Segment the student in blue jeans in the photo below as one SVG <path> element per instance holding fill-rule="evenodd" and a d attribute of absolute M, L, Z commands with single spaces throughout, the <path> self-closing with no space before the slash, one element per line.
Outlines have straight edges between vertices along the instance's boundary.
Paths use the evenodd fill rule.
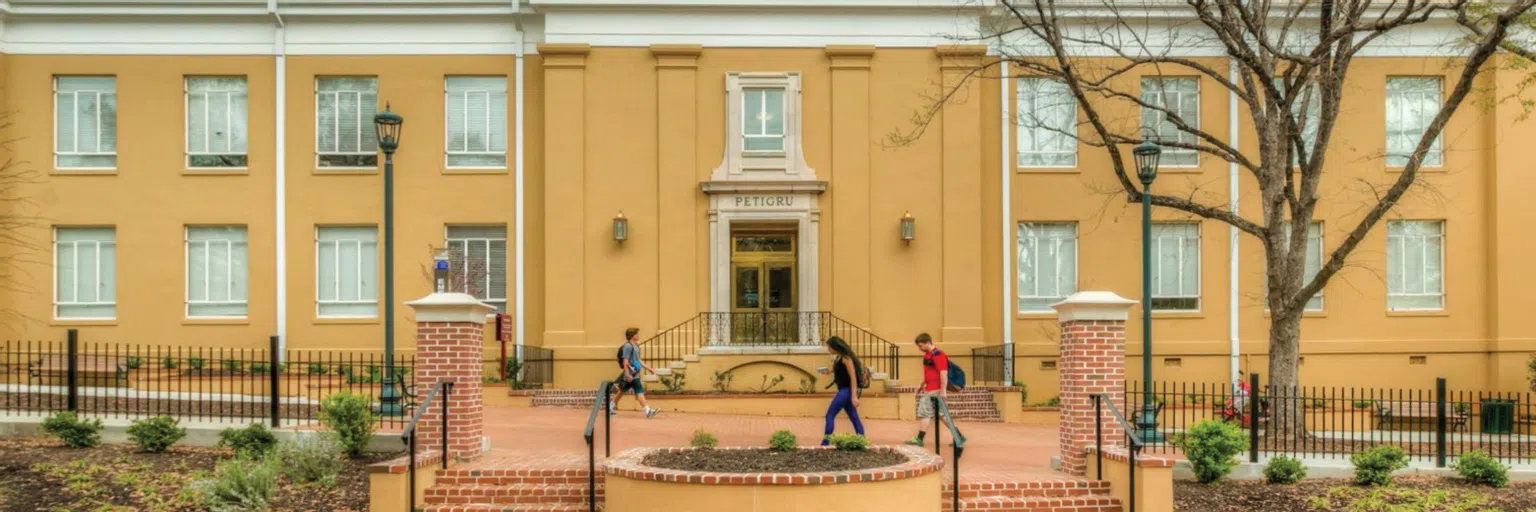
<path fill-rule="evenodd" d="M 836 415 L 841 411 L 845 411 L 858 434 L 864 436 L 864 429 L 857 410 L 859 400 L 857 383 L 858 369 L 862 367 L 850 346 L 840 337 L 832 336 L 825 343 L 833 357 L 833 365 L 830 369 L 826 368 L 818 369 L 822 375 L 830 373 L 834 376 L 833 383 L 838 390 L 827 411 L 822 446 L 830 444 L 826 437 L 833 433 Z"/>

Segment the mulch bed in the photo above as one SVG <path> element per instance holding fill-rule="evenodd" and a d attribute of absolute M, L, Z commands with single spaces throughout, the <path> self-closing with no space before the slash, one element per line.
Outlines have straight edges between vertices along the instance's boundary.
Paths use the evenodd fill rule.
<path fill-rule="evenodd" d="M 643 465 L 667 469 L 703 472 L 736 473 L 799 473 L 847 471 L 885 467 L 907 463 L 907 457 L 897 452 L 883 450 L 849 451 L 823 449 L 799 450 L 788 452 L 777 452 L 766 449 L 745 450 L 692 450 L 677 452 L 651 454 L 642 461 Z"/>
<path fill-rule="evenodd" d="M 69 449 L 52 440 L 0 441 L 0 512 L 35 512 L 64 510 L 115 511 L 157 511 L 174 512 L 207 510 L 186 487 L 204 473 L 210 473 L 218 462 L 233 457 L 228 450 L 177 446 L 162 454 L 142 453 L 133 445 L 107 445 L 86 449 Z M 366 467 L 370 463 L 397 457 L 399 454 L 381 454 L 363 460 L 347 460 L 333 487 L 289 483 L 280 476 L 272 511 L 316 511 L 359 512 L 368 510 L 369 491 Z"/>
<path fill-rule="evenodd" d="M 1436 477 L 1399 477 L 1391 488 L 1360 488 L 1349 479 L 1326 479 L 1308 480 L 1292 485 L 1272 485 L 1257 481 L 1226 481 L 1211 485 L 1181 480 L 1175 484 L 1175 510 L 1193 512 L 1309 512 L 1398 510 L 1419 512 L 1464 511 L 1490 511 L 1519 512 L 1536 510 L 1536 483 L 1513 483 L 1505 488 L 1497 489 L 1470 484 L 1460 479 Z"/>

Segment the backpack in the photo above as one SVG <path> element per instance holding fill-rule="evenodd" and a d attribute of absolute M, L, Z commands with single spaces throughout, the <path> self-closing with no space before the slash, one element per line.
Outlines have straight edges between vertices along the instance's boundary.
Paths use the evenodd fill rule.
<path fill-rule="evenodd" d="M 624 344 L 621 344 L 618 348 L 616 355 L 616 361 L 620 368 L 624 368 L 623 360 L 624 350 Z"/>
<path fill-rule="evenodd" d="M 964 370 L 959 367 L 954 361 L 946 356 L 948 364 L 947 369 L 948 382 L 947 386 L 950 391 L 962 391 L 966 386 L 966 376 Z M 934 355 L 945 355 L 941 350 L 934 348 Z"/>
<path fill-rule="evenodd" d="M 857 387 L 861 389 L 866 389 L 871 386 L 872 378 L 872 373 L 866 366 L 859 364 L 857 368 L 858 372 L 857 379 Z"/>

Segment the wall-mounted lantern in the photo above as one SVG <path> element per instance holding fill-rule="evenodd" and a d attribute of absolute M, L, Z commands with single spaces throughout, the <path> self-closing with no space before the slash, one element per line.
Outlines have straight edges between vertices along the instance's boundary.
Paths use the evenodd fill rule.
<path fill-rule="evenodd" d="M 907 211 L 900 220 L 900 235 L 903 242 L 910 243 L 915 239 L 915 218 Z"/>
<path fill-rule="evenodd" d="M 434 249 L 433 259 L 434 261 L 434 269 L 435 293 L 445 293 L 447 290 L 450 271 L 450 262 L 449 264 L 450 253 L 448 249 L 444 248 Z"/>
<path fill-rule="evenodd" d="M 613 219 L 613 239 L 621 243 L 627 240 L 629 233 L 628 219 L 621 210 Z"/>

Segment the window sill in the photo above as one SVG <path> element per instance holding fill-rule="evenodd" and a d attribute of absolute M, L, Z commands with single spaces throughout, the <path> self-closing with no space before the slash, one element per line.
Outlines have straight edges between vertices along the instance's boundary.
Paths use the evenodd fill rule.
<path fill-rule="evenodd" d="M 1448 167 L 1443 164 L 1435 166 L 1421 165 L 1418 172 L 1425 173 L 1448 173 Z M 1405 168 L 1401 166 L 1386 166 L 1385 171 L 1389 173 L 1399 174 L 1403 172 Z"/>
<path fill-rule="evenodd" d="M 1058 318 L 1057 312 L 1016 312 L 1015 318 L 1019 320 L 1046 320 Z"/>
<path fill-rule="evenodd" d="M 114 326 L 118 325 L 118 320 L 114 318 L 110 319 L 67 319 L 55 318 L 50 321 L 50 326 L 65 326 L 69 327 L 78 326 Z"/>
<path fill-rule="evenodd" d="M 1449 317 L 1450 313 L 1446 310 L 1443 309 L 1439 310 L 1390 310 L 1386 311 L 1386 316 L 1391 317 Z"/>
<path fill-rule="evenodd" d="M 1325 318 L 1328 316 L 1326 310 L 1321 311 L 1304 311 L 1302 315 L 1303 318 Z M 1263 318 L 1271 318 L 1272 316 L 1270 311 L 1266 309 L 1263 313 Z"/>
<path fill-rule="evenodd" d="M 1199 174 L 1203 172 L 1203 169 L 1199 166 L 1180 166 L 1178 167 L 1159 167 L 1157 171 L 1158 175 L 1169 174 Z"/>
<path fill-rule="evenodd" d="M 444 168 L 441 174 L 448 175 L 509 175 L 509 169 L 504 167 L 502 168 Z"/>
<path fill-rule="evenodd" d="M 381 320 L 376 317 L 316 317 L 313 324 L 320 325 L 365 325 L 380 324 Z"/>
<path fill-rule="evenodd" d="M 188 317 L 183 319 L 182 325 L 202 325 L 209 326 L 232 325 L 250 325 L 249 317 L 235 317 L 219 318 L 215 317 L 207 318 Z"/>
<path fill-rule="evenodd" d="M 249 168 L 196 168 L 194 169 L 184 169 L 181 175 L 188 176 L 248 176 L 250 172 Z"/>
<path fill-rule="evenodd" d="M 118 175 L 118 169 L 53 169 L 49 174 L 57 176 L 114 176 Z"/>
<path fill-rule="evenodd" d="M 1081 174 L 1081 169 L 1077 167 L 1034 167 L 1016 166 L 1016 174 Z"/>
<path fill-rule="evenodd" d="M 1206 313 L 1202 311 L 1166 311 L 1154 310 L 1152 314 L 1152 319 L 1169 319 L 1173 320 L 1186 319 L 1205 319 Z"/>
<path fill-rule="evenodd" d="M 381 172 L 379 168 L 322 168 L 319 167 L 312 169 L 311 174 L 319 176 L 370 176 L 379 175 Z"/>

